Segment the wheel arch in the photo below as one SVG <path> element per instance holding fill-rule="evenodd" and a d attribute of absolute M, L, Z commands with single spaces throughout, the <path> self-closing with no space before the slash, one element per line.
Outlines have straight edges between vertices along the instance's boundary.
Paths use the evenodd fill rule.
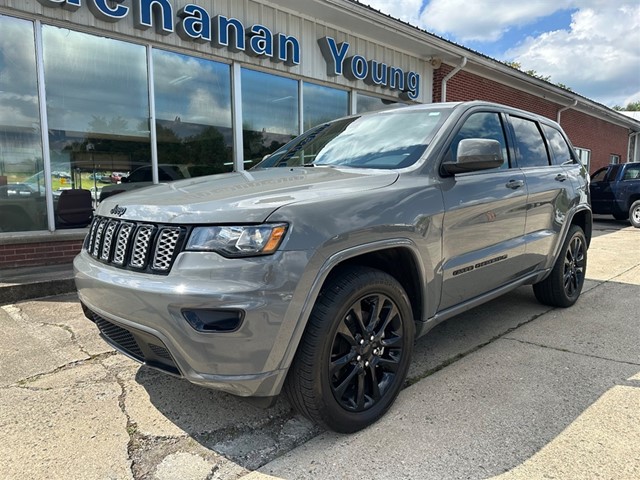
<path fill-rule="evenodd" d="M 291 337 L 286 351 L 282 360 L 281 367 L 288 370 L 298 349 L 312 310 L 319 295 L 329 279 L 343 268 L 356 265 L 372 267 L 390 274 L 402 285 L 409 298 L 416 327 L 416 332 L 419 332 L 418 326 L 426 309 L 426 278 L 423 266 L 423 260 L 416 246 L 409 239 L 391 239 L 358 246 L 337 252 L 327 258 L 317 274 L 298 317 L 295 329 Z M 410 275 L 401 275 L 405 268 L 409 271 Z"/>

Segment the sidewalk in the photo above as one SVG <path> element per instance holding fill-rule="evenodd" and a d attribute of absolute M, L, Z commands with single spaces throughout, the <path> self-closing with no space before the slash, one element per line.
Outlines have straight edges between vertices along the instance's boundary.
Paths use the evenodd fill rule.
<path fill-rule="evenodd" d="M 4 269 L 0 271 L 0 305 L 12 303 L 24 300 L 61 294 L 75 291 L 75 284 L 73 278 L 73 267 L 71 263 L 57 265 L 15 268 L 11 269 Z"/>

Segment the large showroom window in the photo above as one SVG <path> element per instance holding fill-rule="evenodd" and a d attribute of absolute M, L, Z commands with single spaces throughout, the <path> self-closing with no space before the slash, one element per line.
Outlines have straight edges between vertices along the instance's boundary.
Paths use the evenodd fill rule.
<path fill-rule="evenodd" d="M 185 55 L 154 49 L 153 54 L 156 121 L 159 171 L 160 178 L 166 172 L 178 172 L 177 179 L 186 176 L 198 176 L 229 171 L 233 170 L 233 141 L 232 130 L 230 69 L 228 65 Z"/>
<path fill-rule="evenodd" d="M 10 232 L 46 229 L 46 211 L 44 178 L 42 174 L 43 166 L 39 110 L 33 23 L 8 17 L 0 16 L 0 88 L 0 232 Z"/>
<path fill-rule="evenodd" d="M 383 110 L 400 107 L 405 105 L 404 103 L 385 99 L 360 93 L 358 91 L 356 99 L 356 113 L 360 114 L 368 112 Z"/>
<path fill-rule="evenodd" d="M 341 90 L 305 82 L 303 85 L 303 119 L 305 131 L 316 125 L 348 115 L 349 103 L 349 96 L 347 91 Z"/>
<path fill-rule="evenodd" d="M 43 28 L 43 49 L 53 193 L 56 205 L 66 189 L 91 190 L 96 200 L 104 185 L 119 182 L 138 166 L 151 164 L 146 47 L 46 25 Z M 56 206 L 56 227 L 83 226 L 72 222 L 58 222 L 61 213 Z"/>
<path fill-rule="evenodd" d="M 299 134 L 298 93 L 298 82 L 295 80 L 242 68 L 241 78 L 242 91 L 243 139 L 245 167 L 249 168 L 261 160 L 264 156 L 273 152 Z"/>

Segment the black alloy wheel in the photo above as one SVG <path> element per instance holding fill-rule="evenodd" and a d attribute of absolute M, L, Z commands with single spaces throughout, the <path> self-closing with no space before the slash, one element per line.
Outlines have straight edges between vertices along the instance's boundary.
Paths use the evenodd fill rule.
<path fill-rule="evenodd" d="M 414 321 L 410 302 L 400 283 L 389 274 L 369 267 L 351 266 L 334 271 L 325 283 L 311 314 L 293 362 L 289 370 L 283 390 L 293 407 L 308 418 L 326 428 L 343 433 L 355 432 L 372 424 L 389 409 L 403 386 L 410 362 L 415 332 Z"/>
<path fill-rule="evenodd" d="M 534 294 L 540 303 L 556 307 L 568 307 L 574 304 L 578 299 L 584 284 L 587 265 L 587 242 L 583 231 L 578 225 L 571 225 L 566 240 L 550 274 L 542 281 L 533 285 Z"/>
<path fill-rule="evenodd" d="M 350 306 L 347 313 L 341 321 L 334 338 L 329 361 L 329 370 L 331 389 L 336 400 L 345 410 L 359 412 L 372 408 L 387 392 L 397 376 L 403 354 L 403 319 L 395 302 L 386 295 L 374 294 L 359 299 Z"/>

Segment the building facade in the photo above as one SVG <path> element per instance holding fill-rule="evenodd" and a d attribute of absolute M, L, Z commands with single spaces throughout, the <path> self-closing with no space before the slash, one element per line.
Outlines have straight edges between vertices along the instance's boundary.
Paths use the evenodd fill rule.
<path fill-rule="evenodd" d="M 307 128 L 335 117 L 408 104 L 483 99 L 523 108 L 560 121 L 591 171 L 612 161 L 638 160 L 637 141 L 640 123 L 585 98 L 529 76 L 496 61 L 401 22 L 351 0 L 118 0 L 0 0 L 0 268 L 69 262 L 80 249 L 85 230 L 83 222 L 62 222 L 62 207 L 68 191 L 88 190 L 95 204 L 106 185 L 111 188 L 129 174 L 155 182 L 189 176 L 245 170 Z"/>

